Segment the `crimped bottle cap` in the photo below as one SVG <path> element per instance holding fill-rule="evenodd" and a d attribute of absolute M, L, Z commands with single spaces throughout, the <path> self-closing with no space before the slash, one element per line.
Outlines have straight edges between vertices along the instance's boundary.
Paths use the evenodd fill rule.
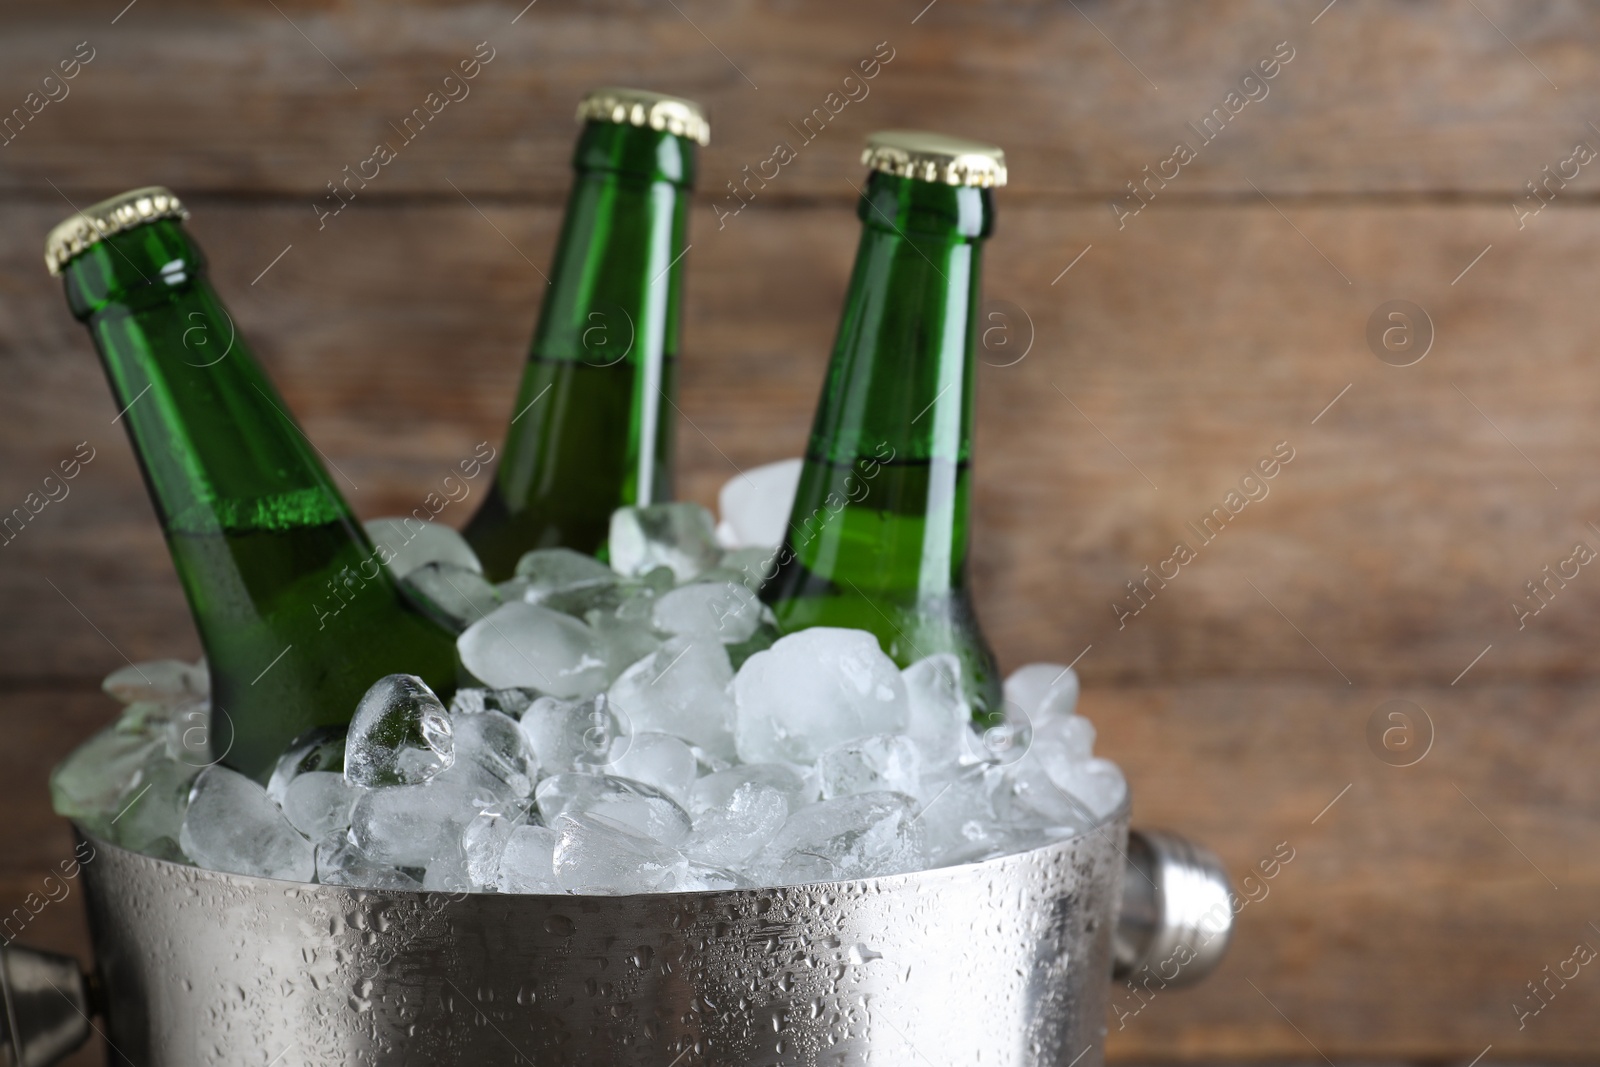
<path fill-rule="evenodd" d="M 935 183 L 960 186 L 997 187 L 1005 185 L 1007 175 L 1004 152 L 998 146 L 932 132 L 901 130 L 888 130 L 869 134 L 861 162 L 870 168 L 897 176 Z"/>
<path fill-rule="evenodd" d="M 694 141 L 703 146 L 709 143 L 710 129 L 702 107 L 693 101 L 649 91 L 618 87 L 602 87 L 589 91 L 578 105 L 577 116 L 578 121 L 605 121 L 665 131 Z"/>
<path fill-rule="evenodd" d="M 148 186 L 128 191 L 76 212 L 53 228 L 46 240 L 45 261 L 51 275 L 58 275 L 67 262 L 104 238 L 162 218 L 188 219 L 189 212 L 169 189 L 159 186 Z"/>

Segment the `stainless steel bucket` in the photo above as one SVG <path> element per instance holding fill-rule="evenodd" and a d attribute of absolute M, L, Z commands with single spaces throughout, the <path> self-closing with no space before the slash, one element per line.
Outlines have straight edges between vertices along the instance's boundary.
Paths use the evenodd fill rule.
<path fill-rule="evenodd" d="M 1226 878 L 1214 856 L 1168 834 L 1128 834 L 1126 811 L 1099 830 L 1032 852 L 971 865 L 867 880 L 757 890 L 605 897 L 367 891 L 215 873 L 150 858 L 96 840 L 83 873 L 97 968 L 83 979 L 73 961 L 10 947 L 0 957 L 11 1063 L 43 1067 L 85 1039 L 97 1010 L 115 1062 L 150 1067 L 227 1064 L 431 1065 L 536 1064 L 540 1067 L 872 1065 L 876 1067 L 1097 1065 L 1101 1060 L 1109 977 L 1146 969 L 1164 987 L 1196 981 L 1221 959 L 1232 923 Z M 1174 945 L 1188 954 L 1169 979 Z"/>

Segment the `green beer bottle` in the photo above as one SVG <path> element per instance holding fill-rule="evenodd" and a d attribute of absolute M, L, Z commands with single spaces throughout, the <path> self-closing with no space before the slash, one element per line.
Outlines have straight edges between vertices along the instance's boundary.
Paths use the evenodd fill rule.
<path fill-rule="evenodd" d="M 969 535 L 971 434 L 981 246 L 994 226 L 990 189 L 1005 183 L 1004 153 L 988 145 L 927 133 L 888 130 L 871 136 L 862 160 L 873 170 L 857 205 L 863 229 L 829 368 L 818 405 L 784 545 L 772 562 L 762 593 L 784 633 L 819 625 L 868 629 L 900 666 L 935 653 L 955 653 L 962 664 L 962 681 L 978 717 L 1001 708 L 997 666 L 977 622 L 965 582 Z"/>
<path fill-rule="evenodd" d="M 496 478 L 485 501 L 463 531 L 491 580 L 509 579 L 521 554 L 537 548 L 566 547 L 591 554 L 603 547 L 611 514 L 618 506 L 659 503 L 671 498 L 672 419 L 689 196 L 695 175 L 696 144 L 707 144 L 710 129 L 699 106 L 687 100 L 632 89 L 604 88 L 587 94 L 577 112 L 584 125 L 572 160 L 576 172 L 549 280 Z"/>
<path fill-rule="evenodd" d="M 457 663 L 452 636 L 418 614 L 402 598 L 363 531 L 242 338 L 207 277 L 206 259 L 180 223 L 188 213 L 168 189 L 137 189 L 77 213 L 52 230 L 45 249 L 47 266 L 62 277 L 70 310 L 90 329 L 161 523 L 210 666 L 213 704 L 210 737 L 213 755 L 246 775 L 263 776 L 288 742 L 311 726 L 347 723 L 365 690 L 383 675 L 399 672 L 418 674 L 443 691 L 453 688 Z"/>

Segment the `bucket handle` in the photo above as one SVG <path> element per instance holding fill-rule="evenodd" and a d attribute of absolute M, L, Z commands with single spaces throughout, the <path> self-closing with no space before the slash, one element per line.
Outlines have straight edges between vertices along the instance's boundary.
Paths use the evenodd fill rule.
<path fill-rule="evenodd" d="M 0 1067 L 49 1067 L 83 1044 L 91 1032 L 90 1016 L 97 1011 L 92 999 L 92 983 L 72 957 L 9 944 L 0 948 L 0 1054 Z"/>
<path fill-rule="evenodd" d="M 1147 972 L 1164 988 L 1190 986 L 1207 977 L 1220 963 L 1231 939 L 1234 918 L 1233 895 L 1225 868 L 1213 852 L 1179 835 L 1166 832 L 1130 830 L 1119 918 L 1113 932 L 1113 978 L 1122 982 Z"/>

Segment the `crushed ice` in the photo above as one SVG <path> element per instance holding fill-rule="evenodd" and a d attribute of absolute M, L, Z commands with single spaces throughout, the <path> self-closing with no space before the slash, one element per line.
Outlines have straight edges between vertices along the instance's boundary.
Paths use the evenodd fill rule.
<path fill-rule="evenodd" d="M 366 525 L 402 584 L 424 609 L 458 630 L 462 663 L 483 686 L 461 688 L 447 707 L 417 677 L 396 674 L 378 681 L 359 703 L 349 729 L 318 728 L 290 744 L 264 786 L 211 760 L 204 743 L 209 683 L 204 666 L 165 661 L 117 670 L 104 686 L 126 706 L 119 721 L 84 744 L 55 770 L 51 784 L 56 809 L 94 834 L 146 854 L 234 873 L 371 888 L 610 894 L 722 889 L 872 877 L 982 860 L 1072 837 L 1117 814 L 1127 796 L 1116 764 L 1093 756 L 1094 728 L 1075 712 L 1079 684 L 1070 667 L 1031 663 L 1005 679 L 1006 723 L 982 733 L 972 725 L 956 658 L 935 654 L 899 670 L 866 632 L 818 627 L 781 637 L 754 593 L 793 491 L 792 462 L 724 494 L 721 526 L 701 507 L 683 503 L 619 510 L 611 523 L 611 565 L 562 549 L 531 551 L 508 582 L 489 586 L 465 542 L 446 527 L 380 519 Z"/>

